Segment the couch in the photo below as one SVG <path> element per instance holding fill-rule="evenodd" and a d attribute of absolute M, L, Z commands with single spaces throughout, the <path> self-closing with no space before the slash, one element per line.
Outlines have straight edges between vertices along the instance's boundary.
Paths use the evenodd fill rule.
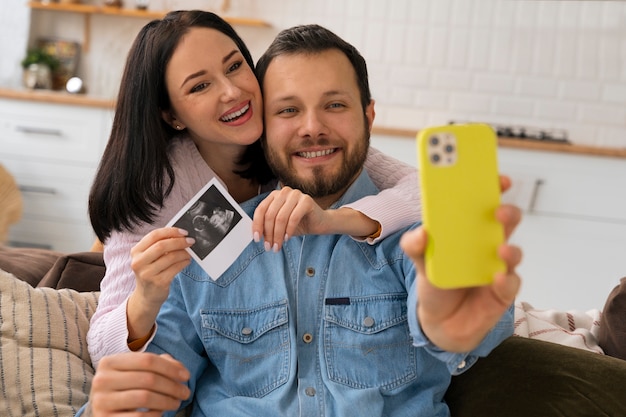
<path fill-rule="evenodd" d="M 86 337 L 90 318 L 97 307 L 99 284 L 105 270 L 101 253 L 90 252 L 66 254 L 38 249 L 13 249 L 0 246 L 0 403 L 4 405 L 1 416 L 72 416 L 86 400 L 94 372 L 87 352 Z M 454 378 L 445 396 L 454 417 L 521 417 L 626 416 L 626 361 L 620 359 L 554 343 L 512 336 L 494 350 L 490 356 L 479 361 L 468 371 Z"/>

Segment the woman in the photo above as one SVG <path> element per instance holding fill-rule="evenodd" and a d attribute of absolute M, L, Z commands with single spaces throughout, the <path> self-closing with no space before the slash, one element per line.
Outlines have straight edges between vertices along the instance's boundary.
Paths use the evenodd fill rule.
<path fill-rule="evenodd" d="M 177 11 L 169 13 L 164 19 L 150 22 L 139 33 L 130 50 L 121 83 L 112 131 L 90 194 L 89 207 L 92 224 L 99 239 L 105 243 L 104 255 L 107 271 L 102 283 L 98 309 L 92 319 L 88 337 L 89 349 L 94 367 L 104 355 L 126 350 L 129 344 L 143 345 L 148 338 L 160 306 L 167 297 L 170 282 L 191 260 L 185 249 L 195 244 L 184 229 L 163 227 L 211 178 L 219 177 L 236 201 L 242 202 L 262 192 L 276 188 L 274 178 L 266 163 L 258 140 L 263 130 L 261 91 L 253 71 L 254 65 L 248 49 L 230 25 L 213 13 L 200 11 Z M 373 239 L 415 221 L 420 214 L 415 169 L 374 151 L 365 166 L 380 189 L 399 187 L 346 208 L 324 211 L 311 204 L 312 200 L 295 191 L 286 199 L 275 199 L 255 213 L 253 227 L 255 241 L 264 238 L 266 249 L 279 250 L 285 238 L 296 233 L 338 233 Z M 316 212 L 319 227 L 302 228 L 300 220 Z"/>

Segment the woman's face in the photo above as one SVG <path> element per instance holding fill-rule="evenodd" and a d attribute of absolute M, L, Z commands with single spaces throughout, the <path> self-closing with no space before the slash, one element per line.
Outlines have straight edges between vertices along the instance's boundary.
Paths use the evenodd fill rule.
<path fill-rule="evenodd" d="M 174 127 L 180 126 L 186 129 L 200 150 L 209 143 L 248 145 L 257 140 L 262 132 L 262 97 L 255 75 L 232 39 L 215 29 L 195 27 L 182 37 L 166 68 L 165 80 L 172 108 L 163 112 L 164 119 Z"/>

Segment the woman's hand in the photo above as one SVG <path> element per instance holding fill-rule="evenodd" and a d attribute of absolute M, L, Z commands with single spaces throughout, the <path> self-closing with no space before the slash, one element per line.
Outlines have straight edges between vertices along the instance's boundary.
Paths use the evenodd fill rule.
<path fill-rule="evenodd" d="M 133 340 L 145 336 L 151 329 L 161 306 L 168 296 L 170 284 L 175 276 L 190 263 L 191 256 L 185 249 L 193 245 L 194 239 L 187 237 L 187 231 L 173 227 L 155 229 L 142 238 L 131 250 L 131 267 L 135 274 L 136 282 L 136 287 L 129 299 L 127 309 L 129 340 Z"/>
<path fill-rule="evenodd" d="M 367 236 L 373 234 L 378 228 L 378 223 L 358 211 L 349 208 L 329 209 L 323 210 L 312 197 L 297 190 L 286 186 L 278 190 L 273 191 L 259 204 L 254 213 L 253 220 L 253 227 L 254 239 L 258 242 L 263 236 L 266 250 L 278 251 L 289 237 L 298 235 L 311 234 L 348 234 L 354 236 Z"/>

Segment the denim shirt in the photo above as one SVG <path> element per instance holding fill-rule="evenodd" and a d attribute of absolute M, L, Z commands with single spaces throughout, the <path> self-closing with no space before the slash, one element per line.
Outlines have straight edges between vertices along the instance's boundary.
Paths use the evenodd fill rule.
<path fill-rule="evenodd" d="M 479 357 L 487 354 L 513 332 L 513 310 L 509 310 L 476 350 L 465 354 L 455 354 L 442 351 L 428 341 L 419 327 L 416 316 L 417 297 L 414 265 L 398 246 L 403 230 L 374 245 L 358 242 L 346 235 L 311 235 L 291 237 L 279 253 L 265 252 L 262 242 L 252 242 L 226 272 L 214 282 L 197 263 L 192 263 L 174 279 L 169 296 L 158 317 L 158 328 L 148 351 L 169 353 L 184 364 L 192 374 L 189 384 L 192 391 L 193 416 L 244 416 L 265 417 L 288 416 L 449 416 L 449 410 L 442 400 L 452 375 L 468 368 Z M 336 205 L 341 205 L 378 192 L 366 173 L 362 173 Z M 262 196 L 243 204 L 250 216 L 261 200 Z"/>

